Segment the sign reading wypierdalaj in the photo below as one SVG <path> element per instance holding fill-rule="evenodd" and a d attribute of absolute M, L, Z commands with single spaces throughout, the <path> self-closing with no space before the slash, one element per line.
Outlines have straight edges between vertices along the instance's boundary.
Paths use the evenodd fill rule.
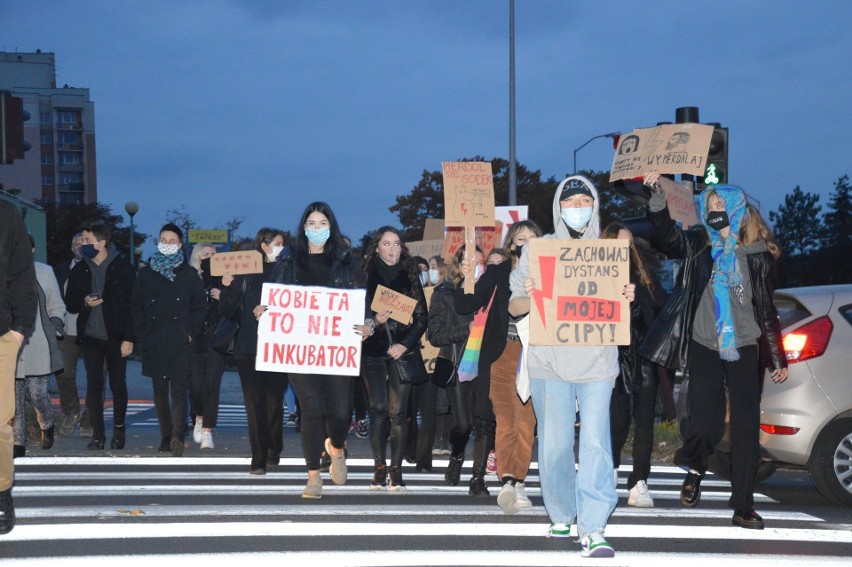
<path fill-rule="evenodd" d="M 364 323 L 365 307 L 365 289 L 344 289 L 263 283 L 261 302 L 267 308 L 258 321 L 258 344 L 256 358 L 256 370 L 305 374 L 356 376 L 360 374 L 361 346 L 361 336 L 354 332 L 353 327 Z"/>
<path fill-rule="evenodd" d="M 654 171 L 665 174 L 689 174 L 703 176 L 707 165 L 707 159 L 711 138 L 714 130 L 713 126 L 694 123 L 662 125 L 654 128 L 637 129 L 620 137 L 611 168 L 610 182 L 640 177 Z"/>

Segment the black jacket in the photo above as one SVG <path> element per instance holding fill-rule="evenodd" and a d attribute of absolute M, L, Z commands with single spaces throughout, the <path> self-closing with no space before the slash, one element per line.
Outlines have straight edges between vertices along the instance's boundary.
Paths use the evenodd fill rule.
<path fill-rule="evenodd" d="M 343 248 L 338 253 L 336 258 L 332 261 L 330 278 L 327 287 L 340 288 L 355 288 L 355 264 L 352 260 L 351 248 Z M 293 250 L 288 246 L 281 251 L 273 268 L 270 281 L 275 283 L 284 284 L 299 285 Z"/>
<path fill-rule="evenodd" d="M 367 281 L 365 304 L 366 316 L 372 318 L 376 314 L 370 309 L 378 284 L 418 300 L 412 316 L 412 321 L 408 325 L 404 325 L 390 318 L 385 325 L 378 325 L 373 335 L 364 340 L 362 351 L 363 356 L 380 357 L 385 357 L 390 344 L 386 324 L 393 338 L 393 342 L 403 345 L 409 350 L 420 347 L 420 340 L 426 330 L 428 319 L 428 313 L 423 293 L 421 289 L 414 290 L 404 267 L 391 282 L 386 281 L 375 267 L 371 266 L 366 275 Z"/>
<path fill-rule="evenodd" d="M 511 294 L 509 283 L 509 279 L 511 272 L 511 261 L 507 260 L 497 265 L 489 265 L 475 285 L 474 294 L 464 294 L 462 281 L 457 285 L 455 291 L 455 308 L 458 313 L 472 316 L 477 310 L 487 307 L 496 288 L 493 302 L 487 316 L 479 362 L 480 368 L 480 374 L 498 359 L 505 349 L 508 331 L 509 321 L 508 305 Z"/>
<path fill-rule="evenodd" d="M 103 302 L 102 306 L 107 335 L 110 340 L 136 341 L 130 310 L 130 300 L 134 285 L 135 273 L 130 263 L 121 256 L 116 256 L 107 267 L 106 278 L 102 295 Z M 76 336 L 78 344 L 84 336 L 91 309 L 85 305 L 85 297 L 91 293 L 92 287 L 91 268 L 85 260 L 77 263 L 71 271 L 65 296 L 66 309 L 71 313 L 78 313 Z"/>
<path fill-rule="evenodd" d="M 253 312 L 254 308 L 261 304 L 262 285 L 271 275 L 274 265 L 266 262 L 263 265 L 265 273 L 241 275 L 235 276 L 233 281 L 229 286 L 223 287 L 218 307 L 219 313 L 222 317 L 229 318 L 238 317 L 239 327 L 235 339 L 234 360 L 254 359 L 256 355 L 258 322 Z"/>
<path fill-rule="evenodd" d="M 451 346 L 455 345 L 457 357 L 461 356 L 470 332 L 470 323 L 473 319 L 473 314 L 463 315 L 458 314 L 455 307 L 455 287 L 445 281 L 435 288 L 431 300 L 428 317 L 427 339 L 434 346 L 440 347 L 439 356 L 453 360 L 453 350 Z"/>
<path fill-rule="evenodd" d="M 188 375 L 190 366 L 190 343 L 201 333 L 206 315 L 205 293 L 197 271 L 186 264 L 182 264 L 174 269 L 175 279 L 171 281 L 149 267 L 142 269 L 135 283 L 130 304 L 132 315 L 133 327 L 142 347 L 142 374 L 146 376 L 159 377 L 180 373 Z"/>
<path fill-rule="evenodd" d="M 27 230 L 20 214 L 12 204 L 5 201 L 0 201 L 0 337 L 11 330 L 18 332 L 27 337 L 33 332 L 38 304 L 33 252 L 27 234 Z"/>
<path fill-rule="evenodd" d="M 702 295 L 710 280 L 713 267 L 713 262 L 706 232 L 702 226 L 685 231 L 677 229 L 669 215 L 667 207 L 659 211 L 649 213 L 654 244 L 670 258 L 681 258 L 683 262 L 676 285 L 669 299 L 649 330 L 639 349 L 640 356 L 669 368 L 682 369 L 686 367 L 689 344 L 691 340 L 694 317 Z M 773 301 L 773 285 L 774 257 L 768 252 L 747 255 L 747 260 L 753 292 L 753 303 L 756 321 L 760 327 L 762 333 L 759 343 L 762 364 L 770 369 L 787 368 L 786 356 L 783 349 L 780 323 Z"/>

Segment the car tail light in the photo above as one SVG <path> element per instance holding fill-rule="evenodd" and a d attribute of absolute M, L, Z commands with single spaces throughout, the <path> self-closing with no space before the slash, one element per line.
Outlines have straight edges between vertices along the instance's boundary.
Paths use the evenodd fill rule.
<path fill-rule="evenodd" d="M 769 434 L 778 435 L 793 435 L 797 433 L 800 429 L 800 428 L 785 426 L 774 425 L 764 424 L 760 424 L 760 429 L 765 432 Z"/>
<path fill-rule="evenodd" d="M 783 344 L 787 357 L 788 363 L 794 363 L 821 356 L 826 350 L 833 328 L 833 324 L 828 316 L 823 316 L 808 323 L 785 335 L 783 339 Z"/>

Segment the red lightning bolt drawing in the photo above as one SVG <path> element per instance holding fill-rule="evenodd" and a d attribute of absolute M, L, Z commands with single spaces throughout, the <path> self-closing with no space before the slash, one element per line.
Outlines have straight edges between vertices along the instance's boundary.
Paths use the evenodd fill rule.
<path fill-rule="evenodd" d="M 464 215 L 466 216 L 467 212 L 466 203 L 461 203 L 460 207 Z"/>
<path fill-rule="evenodd" d="M 539 256 L 540 276 L 540 282 L 538 282 L 542 289 L 533 289 L 532 296 L 538 309 L 542 322 L 546 329 L 546 318 L 544 312 L 544 298 L 551 299 L 553 294 L 555 267 L 556 256 Z"/>

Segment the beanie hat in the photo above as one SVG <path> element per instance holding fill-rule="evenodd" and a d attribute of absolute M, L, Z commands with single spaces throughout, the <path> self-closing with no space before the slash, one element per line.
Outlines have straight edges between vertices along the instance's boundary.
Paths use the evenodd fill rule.
<path fill-rule="evenodd" d="M 564 185 L 559 200 L 563 201 L 575 195 L 580 194 L 586 195 L 594 199 L 594 196 L 591 191 L 587 186 L 587 185 L 578 179 L 573 179 Z"/>

